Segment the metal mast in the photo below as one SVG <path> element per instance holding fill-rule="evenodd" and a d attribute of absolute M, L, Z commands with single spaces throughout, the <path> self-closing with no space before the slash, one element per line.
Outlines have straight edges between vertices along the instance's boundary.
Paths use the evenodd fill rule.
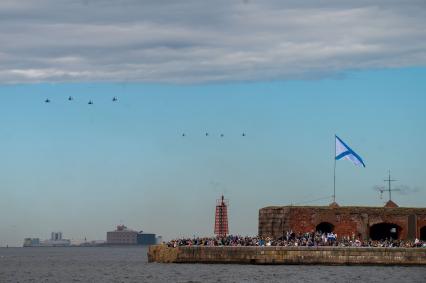
<path fill-rule="evenodd" d="M 391 192 L 394 191 L 399 191 L 399 189 L 391 189 L 391 182 L 394 182 L 398 180 L 391 179 L 391 177 L 390 170 L 387 172 L 389 172 L 388 179 L 383 180 L 388 183 L 389 201 L 390 199 L 391 201 Z"/>

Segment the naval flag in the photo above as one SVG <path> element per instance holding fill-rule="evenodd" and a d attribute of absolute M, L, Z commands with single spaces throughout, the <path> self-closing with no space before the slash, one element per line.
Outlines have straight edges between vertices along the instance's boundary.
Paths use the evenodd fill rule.
<path fill-rule="evenodd" d="M 351 161 L 356 165 L 365 167 L 365 165 L 361 157 L 356 153 L 346 144 L 336 135 L 335 138 L 335 151 L 336 149 L 335 156 L 335 160 L 346 159 Z"/>

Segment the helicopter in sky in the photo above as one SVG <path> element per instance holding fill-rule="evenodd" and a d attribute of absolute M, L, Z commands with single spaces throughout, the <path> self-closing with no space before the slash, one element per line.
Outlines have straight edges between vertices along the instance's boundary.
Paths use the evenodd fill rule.
<path fill-rule="evenodd" d="M 114 102 L 118 101 L 117 97 L 114 96 L 112 99 L 113 103 Z"/>
<path fill-rule="evenodd" d="M 45 101 L 45 103 L 50 103 L 50 100 L 47 98 Z"/>
<path fill-rule="evenodd" d="M 72 101 L 73 99 L 72 95 L 71 97 L 70 95 L 68 98 L 68 101 Z"/>
<path fill-rule="evenodd" d="M 88 104 L 91 105 L 93 104 L 93 101 L 91 100 L 89 100 Z"/>

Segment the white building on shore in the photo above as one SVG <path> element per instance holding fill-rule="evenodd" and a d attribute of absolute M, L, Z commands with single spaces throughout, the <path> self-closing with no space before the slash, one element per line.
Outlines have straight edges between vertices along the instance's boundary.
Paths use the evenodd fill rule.
<path fill-rule="evenodd" d="M 41 240 L 41 242 L 39 238 L 25 238 L 24 241 L 24 247 L 66 247 L 71 245 L 71 241 L 67 239 L 63 239 L 62 236 L 62 232 L 52 232 L 51 234 L 51 238 L 47 240 Z"/>

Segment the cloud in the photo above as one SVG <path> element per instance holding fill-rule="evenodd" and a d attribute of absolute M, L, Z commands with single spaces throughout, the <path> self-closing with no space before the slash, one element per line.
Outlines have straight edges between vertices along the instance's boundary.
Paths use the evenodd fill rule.
<path fill-rule="evenodd" d="M 403 195 L 409 195 L 411 194 L 420 192 L 422 190 L 418 187 L 411 187 L 407 185 L 397 185 L 399 186 L 395 186 L 395 190 L 396 189 L 398 194 Z"/>
<path fill-rule="evenodd" d="M 415 194 L 421 191 L 423 191 L 418 187 L 413 187 L 403 184 L 402 185 L 398 185 L 394 186 L 391 188 L 394 194 L 395 193 L 396 193 L 400 195 L 408 195 Z M 373 190 L 378 191 L 376 192 L 388 193 L 387 188 L 386 186 L 381 186 L 377 185 L 373 187 Z"/>
<path fill-rule="evenodd" d="M 194 0 L 178 1 L 94 0 L 75 1 L 67 0 L 27 0 L 23 1 L 5 0 L 0 2 L 0 83 L 59 82 L 86 81 L 121 81 L 189 83 L 307 79 L 331 76 L 350 70 L 358 70 L 374 68 L 393 68 L 426 65 L 426 5 L 424 1 L 325 1 L 224 1 L 198 1 Z"/>

